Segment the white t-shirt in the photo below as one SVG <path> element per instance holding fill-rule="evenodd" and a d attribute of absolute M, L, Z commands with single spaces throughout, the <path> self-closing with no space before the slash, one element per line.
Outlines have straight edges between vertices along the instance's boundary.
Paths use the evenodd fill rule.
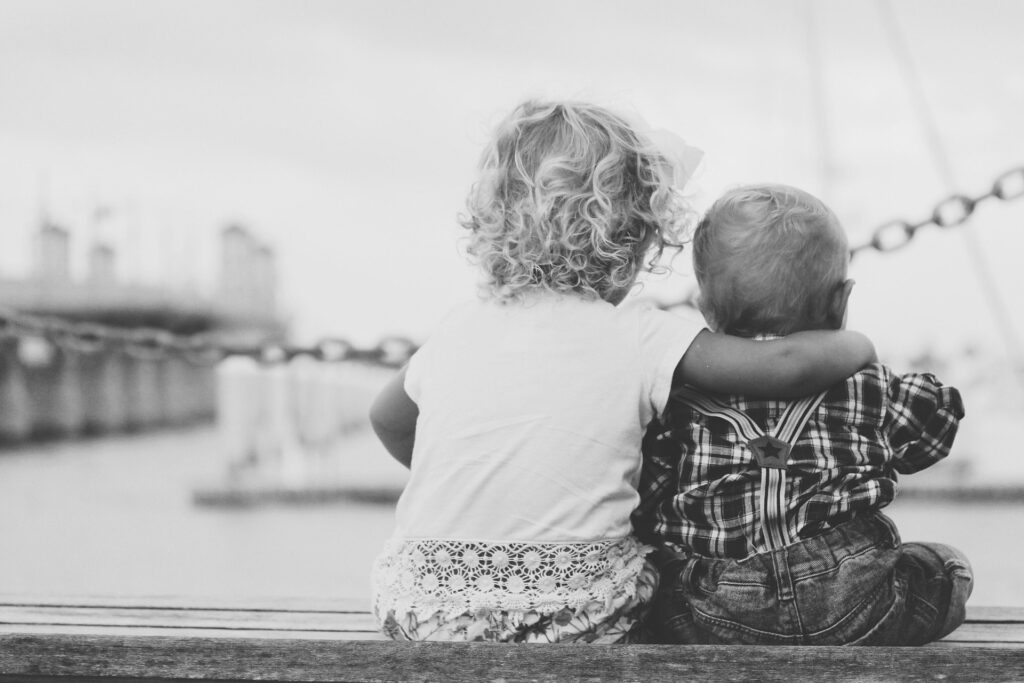
<path fill-rule="evenodd" d="M 629 515 L 636 506 L 642 434 L 649 421 L 666 406 L 674 368 L 705 323 L 697 315 L 685 318 L 641 305 L 614 305 L 571 296 L 539 295 L 522 304 L 470 303 L 456 309 L 410 360 L 404 387 L 419 409 L 410 479 L 397 505 L 395 538 L 506 541 L 587 541 L 626 537 L 630 532 Z"/>

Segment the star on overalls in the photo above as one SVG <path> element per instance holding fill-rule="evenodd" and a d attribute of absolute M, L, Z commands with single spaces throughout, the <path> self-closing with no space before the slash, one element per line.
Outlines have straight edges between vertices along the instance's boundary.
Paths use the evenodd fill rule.
<path fill-rule="evenodd" d="M 786 469 L 786 461 L 790 449 L 787 443 L 771 437 L 763 436 L 756 439 L 751 440 L 748 444 L 755 456 L 760 466 L 781 469 Z"/>
<path fill-rule="evenodd" d="M 780 447 L 776 446 L 770 442 L 767 442 L 762 445 L 762 451 L 763 449 L 765 459 L 771 461 L 780 461 L 779 453 L 783 450 Z"/>

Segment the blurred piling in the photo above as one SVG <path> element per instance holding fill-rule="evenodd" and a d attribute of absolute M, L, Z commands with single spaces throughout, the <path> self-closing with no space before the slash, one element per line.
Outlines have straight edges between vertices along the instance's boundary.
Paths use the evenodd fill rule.
<path fill-rule="evenodd" d="M 61 438 L 178 426 L 214 418 L 216 408 L 214 369 L 208 366 L 196 366 L 177 359 L 140 359 L 114 351 L 101 351 L 86 355 L 63 349 L 37 338 L 6 339 L 0 345 L 0 442 L 11 444 L 35 438 Z"/>
<path fill-rule="evenodd" d="M 216 372 L 216 411 L 224 475 L 220 480 L 207 483 L 194 491 L 194 502 L 206 505 L 249 505 L 266 502 L 318 502 L 335 499 L 349 499 L 393 501 L 400 484 L 392 473 L 382 478 L 352 478 L 353 454 L 345 452 L 353 437 L 368 426 L 367 412 L 373 397 L 395 372 L 395 367 L 362 361 L 324 361 L 300 355 L 286 361 L 265 364 L 248 357 L 226 358 Z"/>
<path fill-rule="evenodd" d="M 110 245 L 97 242 L 89 250 L 88 273 L 76 280 L 68 254 L 74 233 L 44 217 L 36 233 L 36 253 L 31 275 L 20 279 L 0 278 L 0 444 L 11 444 L 39 438 L 64 438 L 181 426 L 215 417 L 216 407 L 215 367 L 229 345 L 263 343 L 281 340 L 285 331 L 277 316 L 273 251 L 240 225 L 227 226 L 220 234 L 221 270 L 216 290 L 204 297 L 193 287 L 176 289 L 117 279 L 117 251 Z"/>

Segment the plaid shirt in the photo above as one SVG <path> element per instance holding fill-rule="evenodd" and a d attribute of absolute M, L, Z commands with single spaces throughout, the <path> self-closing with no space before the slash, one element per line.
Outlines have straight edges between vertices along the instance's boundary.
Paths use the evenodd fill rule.
<path fill-rule="evenodd" d="M 898 473 L 914 473 L 947 456 L 964 411 L 958 390 L 944 386 L 931 374 L 896 375 L 887 367 L 876 363 L 831 388 L 794 445 L 787 462 L 785 523 L 792 538 L 809 538 L 853 517 L 880 509 L 893 500 Z M 638 535 L 647 542 L 664 543 L 675 550 L 711 557 L 743 559 L 765 547 L 757 512 L 761 471 L 743 440 L 724 419 L 704 417 L 679 400 L 672 397 L 660 421 L 652 423 L 644 439 L 640 490 L 641 502 L 632 519 Z M 788 404 L 783 401 L 746 399 L 739 396 L 718 396 L 723 402 L 748 414 L 762 428 L 770 431 Z"/>

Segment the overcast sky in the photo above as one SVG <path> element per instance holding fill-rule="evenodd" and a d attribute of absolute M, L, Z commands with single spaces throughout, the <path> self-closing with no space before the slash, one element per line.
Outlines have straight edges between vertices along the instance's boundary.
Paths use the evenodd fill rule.
<path fill-rule="evenodd" d="M 456 221 L 491 125 L 527 96 L 583 98 L 637 114 L 653 126 L 672 129 L 707 155 L 690 191 L 700 209 L 731 184 L 769 180 L 802 186 L 830 202 L 856 243 L 867 240 L 873 227 L 892 218 L 922 219 L 951 189 L 939 155 L 945 155 L 955 188 L 972 196 L 986 191 L 997 174 L 1024 163 L 1024 2 L 901 0 L 885 3 L 788 0 L 731 2 L 465 1 L 412 2 L 0 0 L 0 275 L 24 273 L 41 198 L 73 235 L 80 254 L 94 233 L 90 217 L 98 205 L 112 211 L 94 230 L 120 248 L 124 276 L 181 284 L 211 279 L 217 234 L 227 221 L 242 221 L 276 249 L 284 303 L 300 342 L 337 334 L 368 343 L 393 332 L 422 339 L 450 306 L 473 295 L 474 272 L 459 255 Z M 1024 245 L 1024 201 L 984 203 L 967 228 L 923 230 L 906 250 L 857 258 L 850 325 L 869 333 L 883 352 L 904 353 L 928 346 L 950 355 L 970 344 L 1007 354 L 977 273 L 984 271 L 1002 293 L 1009 335 L 1024 335 L 1020 254 Z M 688 253 L 676 261 L 680 274 L 652 283 L 645 292 L 670 300 L 690 288 Z M 938 147 L 928 144 L 927 116 L 936 124 Z M 914 89 L 925 94 L 925 117 Z"/>

